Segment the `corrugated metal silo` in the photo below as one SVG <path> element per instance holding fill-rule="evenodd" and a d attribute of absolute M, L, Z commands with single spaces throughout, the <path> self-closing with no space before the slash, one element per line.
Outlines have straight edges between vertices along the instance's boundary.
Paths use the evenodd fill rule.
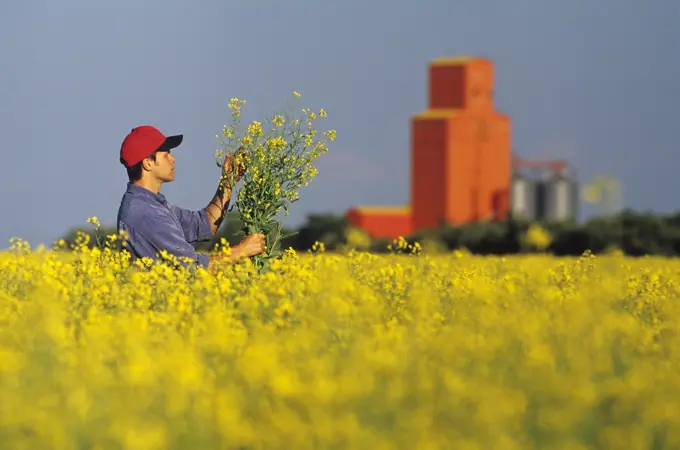
<path fill-rule="evenodd" d="M 514 173 L 512 178 L 511 191 L 511 210 L 513 217 L 517 219 L 534 220 L 536 215 L 536 183 L 528 178 L 518 173 Z"/>
<path fill-rule="evenodd" d="M 537 199 L 540 204 L 538 207 L 539 212 L 544 220 L 557 222 L 566 221 L 576 219 L 578 210 L 578 185 L 576 181 L 570 177 L 564 174 L 556 174 L 546 180 L 541 182 L 538 191 Z"/>

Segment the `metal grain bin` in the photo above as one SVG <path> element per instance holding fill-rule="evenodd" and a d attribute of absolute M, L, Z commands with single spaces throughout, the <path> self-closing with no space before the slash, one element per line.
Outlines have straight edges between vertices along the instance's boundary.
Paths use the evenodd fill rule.
<path fill-rule="evenodd" d="M 570 177 L 564 174 L 556 174 L 541 182 L 537 189 L 537 206 L 539 218 L 549 221 L 558 222 L 576 219 L 578 212 L 578 185 L 576 181 Z"/>
<path fill-rule="evenodd" d="M 536 182 L 519 174 L 514 174 L 512 178 L 511 190 L 510 207 L 513 217 L 517 219 L 534 220 L 536 217 Z"/>

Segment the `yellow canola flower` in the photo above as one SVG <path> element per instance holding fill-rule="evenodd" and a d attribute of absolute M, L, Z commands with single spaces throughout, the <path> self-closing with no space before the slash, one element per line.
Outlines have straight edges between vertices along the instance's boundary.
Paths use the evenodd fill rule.
<path fill-rule="evenodd" d="M 33 250 L 19 238 L 0 258 L 0 370 L 2 407 L 13 414 L 0 414 L 3 444 L 9 448 L 68 448 L 72 442 L 87 442 L 92 448 L 166 448 L 180 442 L 188 448 L 271 448 L 284 443 L 292 448 L 322 447 L 455 448 L 647 448 L 652 437 L 664 429 L 664 442 L 670 449 L 680 444 L 680 379 L 679 310 L 680 261 L 661 258 L 627 258 L 615 255 L 557 258 L 546 256 L 479 257 L 465 252 L 430 255 L 402 236 L 391 243 L 392 254 L 374 255 L 361 250 L 370 243 L 355 230 L 348 254 L 331 253 L 323 241 L 316 242 L 309 253 L 286 249 L 269 271 L 260 275 L 249 261 L 212 270 L 172 268 L 165 264 L 131 264 L 124 252 L 80 246 L 70 252 Z"/>
<path fill-rule="evenodd" d="M 247 132 L 251 137 L 256 138 L 262 135 L 263 131 L 261 122 L 255 121 L 253 121 L 247 128 Z"/>

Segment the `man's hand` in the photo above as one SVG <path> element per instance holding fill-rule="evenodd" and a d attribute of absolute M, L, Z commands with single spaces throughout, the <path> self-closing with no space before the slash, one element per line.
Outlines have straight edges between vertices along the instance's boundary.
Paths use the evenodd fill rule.
<path fill-rule="evenodd" d="M 223 163 L 224 173 L 227 174 L 233 174 L 234 180 L 234 184 L 241 180 L 242 177 L 245 173 L 246 168 L 244 159 L 245 155 L 242 146 L 235 153 L 233 157 L 230 152 L 227 152 Z"/>
<path fill-rule="evenodd" d="M 222 166 L 222 174 L 215 194 L 206 208 L 206 212 L 210 219 L 211 233 L 215 236 L 226 214 L 232 193 L 232 188 L 241 178 L 245 172 L 245 153 L 243 153 L 243 147 L 240 147 L 233 159 L 231 153 L 227 152 Z"/>
<path fill-rule="evenodd" d="M 238 253 L 240 253 L 242 257 L 250 257 L 258 255 L 264 252 L 265 248 L 265 236 L 261 233 L 257 233 L 246 236 L 242 239 L 240 243 L 235 246 L 234 249 L 238 249 Z"/>
<path fill-rule="evenodd" d="M 232 247 L 229 255 L 226 259 L 232 263 L 234 263 L 241 259 L 258 255 L 264 252 L 265 248 L 265 236 L 259 232 L 255 234 L 249 235 L 243 238 L 240 243 Z M 220 255 L 211 255 L 211 264 L 219 264 L 219 261 L 223 261 L 224 257 Z"/>

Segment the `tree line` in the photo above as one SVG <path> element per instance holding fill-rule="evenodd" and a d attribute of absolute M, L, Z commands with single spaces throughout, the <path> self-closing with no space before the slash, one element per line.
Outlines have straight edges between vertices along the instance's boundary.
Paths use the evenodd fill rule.
<path fill-rule="evenodd" d="M 561 256 L 577 256 L 589 251 L 595 254 L 613 251 L 618 251 L 631 256 L 655 255 L 660 256 L 680 256 L 680 212 L 665 215 L 626 210 L 614 216 L 593 218 L 581 223 L 575 222 L 534 222 L 511 219 L 501 222 L 483 222 L 454 226 L 445 224 L 435 229 L 424 230 L 404 237 L 409 244 L 419 243 L 423 246 L 435 251 L 452 251 L 458 249 L 466 249 L 473 254 L 494 255 L 529 253 L 539 251 Z M 343 215 L 329 213 L 308 215 L 305 222 L 296 229 L 282 229 L 281 248 L 292 248 L 298 251 L 310 250 L 316 242 L 323 242 L 326 251 L 342 251 L 352 248 L 378 253 L 388 252 L 389 238 L 373 238 L 352 227 Z M 240 230 L 242 226 L 236 211 L 229 212 L 223 225 L 211 241 L 197 244 L 196 250 L 206 252 L 211 250 L 224 238 L 231 245 L 237 244 L 244 235 Z M 93 228 L 81 227 L 70 230 L 63 238 L 68 247 L 76 242 L 78 231 L 90 235 L 90 246 L 103 245 L 103 237 L 116 232 L 115 227 L 103 227 L 99 230 L 100 244 L 95 241 Z"/>

